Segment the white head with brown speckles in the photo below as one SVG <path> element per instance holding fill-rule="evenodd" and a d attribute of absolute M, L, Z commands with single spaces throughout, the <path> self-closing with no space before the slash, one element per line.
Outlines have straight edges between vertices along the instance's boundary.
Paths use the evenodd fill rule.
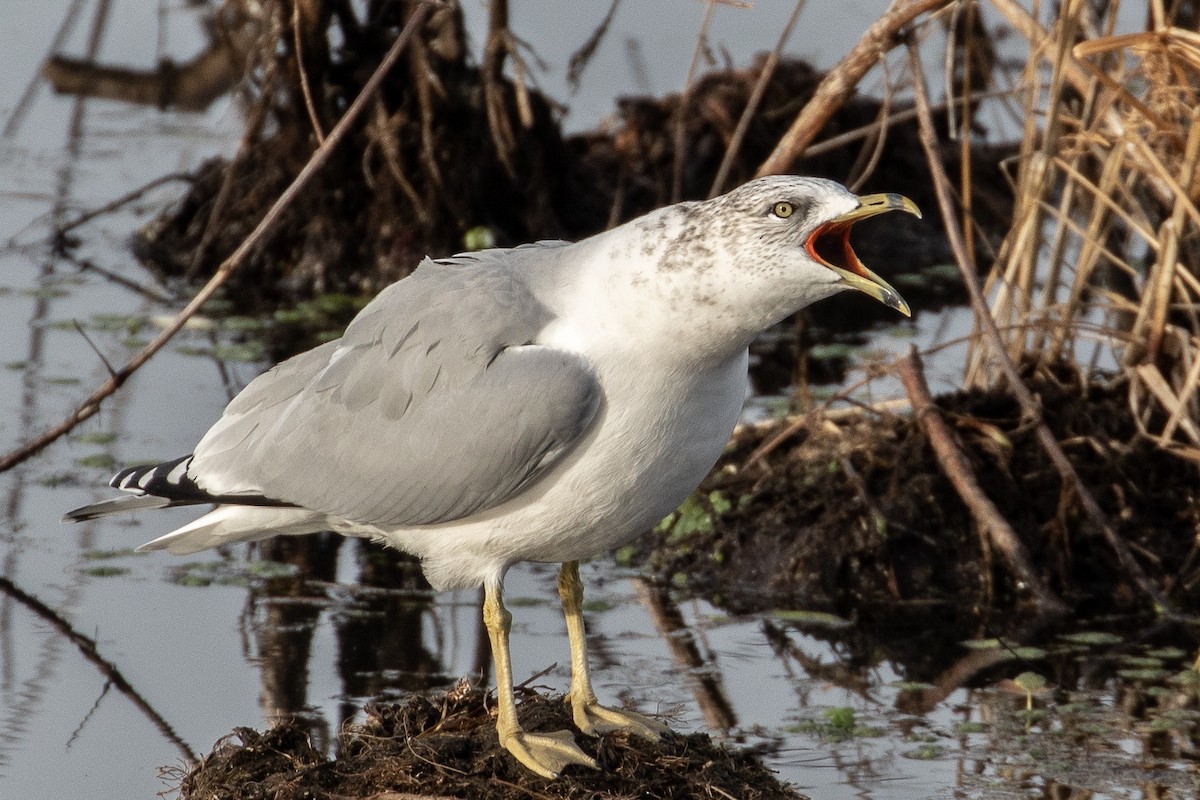
<path fill-rule="evenodd" d="M 848 240 L 854 222 L 889 211 L 900 210 L 921 216 L 913 201 L 897 194 L 855 195 L 838 183 L 825 179 L 791 176 L 772 176 L 757 179 L 709 201 L 681 203 L 658 210 L 592 239 L 608 252 L 613 269 L 628 273 L 631 287 L 656 294 L 667 324 L 686 324 L 711 329 L 708 346 L 743 347 L 758 333 L 793 312 L 846 289 L 858 290 L 907 315 L 910 309 L 893 287 L 861 263 Z"/>

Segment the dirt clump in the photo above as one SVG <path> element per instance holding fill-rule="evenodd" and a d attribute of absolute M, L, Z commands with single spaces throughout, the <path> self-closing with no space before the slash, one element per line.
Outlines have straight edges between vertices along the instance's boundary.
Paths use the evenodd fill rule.
<path fill-rule="evenodd" d="M 659 528 L 649 544 L 649 562 L 660 579 L 708 595 L 735 612 L 789 607 L 825 610 L 894 630 L 906 629 L 916 607 L 935 608 L 943 623 L 975 625 L 987 619 L 1000 626 L 1029 599 L 988 547 L 910 415 L 864 415 L 797 426 L 768 456 L 748 465 L 751 454 L 789 422 L 743 429 L 716 470 L 677 517 Z M 1046 421 L 1103 509 L 1159 590 L 1181 610 L 1200 608 L 1199 468 L 1140 438 L 1128 411 L 1124 379 L 1084 383 L 1073 368 L 1063 367 L 1026 376 L 1041 399 Z M 1003 391 L 966 391 L 941 397 L 937 403 L 962 440 L 977 480 L 1025 544 L 1043 580 L 1080 616 L 1149 610 L 1147 600 L 1060 479 L 1015 400 Z"/>
<path fill-rule="evenodd" d="M 182 798 L 226 798 L 230 800 L 297 800 L 301 798 L 439 797 L 511 800 L 534 798 L 656 798 L 735 797 L 745 800 L 803 800 L 803 795 L 778 781 L 752 752 L 718 746 L 706 734 L 666 734 L 657 744 L 618 733 L 594 739 L 579 735 L 581 747 L 600 762 L 601 770 L 570 768 L 556 780 L 545 780 L 527 771 L 499 745 L 487 693 L 463 681 L 448 692 L 414 695 L 397 704 L 368 704 L 366 721 L 343 732 L 335 759 L 317 752 L 300 723 L 283 723 L 263 733 L 245 728 L 235 730 L 181 780 Z M 573 729 L 569 705 L 564 698 L 550 699 L 526 689 L 519 710 L 522 725 L 533 731 Z"/>

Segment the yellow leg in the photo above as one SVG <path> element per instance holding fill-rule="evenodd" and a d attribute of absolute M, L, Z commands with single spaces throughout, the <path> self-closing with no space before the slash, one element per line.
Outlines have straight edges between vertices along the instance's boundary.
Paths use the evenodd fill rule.
<path fill-rule="evenodd" d="M 583 590 L 578 571 L 578 562 L 564 562 L 559 574 L 558 586 L 565 617 L 571 652 L 572 679 L 570 695 L 575 723 L 582 733 L 592 736 L 611 731 L 625 730 L 653 741 L 668 730 L 665 725 L 635 712 L 613 709 L 600 705 L 592 687 L 588 665 L 586 640 L 582 608 Z"/>
<path fill-rule="evenodd" d="M 528 733 L 521 728 L 517 719 L 509 647 L 511 615 L 503 605 L 501 586 L 497 583 L 485 585 L 484 622 L 489 634 L 496 670 L 498 713 L 497 728 L 500 743 L 528 769 L 546 778 L 555 778 L 568 764 L 578 764 L 597 769 L 597 763 L 578 748 L 571 733 L 563 731 L 541 734 Z"/>

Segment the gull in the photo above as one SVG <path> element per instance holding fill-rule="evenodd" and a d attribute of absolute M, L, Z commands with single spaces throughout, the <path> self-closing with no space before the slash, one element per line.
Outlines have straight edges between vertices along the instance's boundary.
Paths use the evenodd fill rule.
<path fill-rule="evenodd" d="M 419 558 L 428 581 L 437 590 L 483 586 L 483 614 L 496 666 L 498 740 L 525 768 L 550 779 L 572 764 L 597 767 L 568 731 L 528 733 L 518 723 L 509 648 L 511 617 L 501 590 L 507 569 L 519 561 L 561 563 L 558 584 L 570 646 L 572 720 L 584 735 L 620 730 L 654 740 L 667 728 L 648 716 L 599 704 L 588 671 L 579 562 L 617 548 L 653 527 L 688 497 L 715 464 L 739 419 L 748 389 L 748 346 L 759 333 L 808 305 L 847 289 L 859 290 L 908 316 L 910 308 L 889 284 L 862 264 L 849 243 L 850 228 L 856 221 L 895 209 L 921 216 L 913 201 L 895 193 L 858 196 L 829 179 L 771 175 L 711 200 L 670 205 L 576 243 L 552 241 L 423 260 L 412 274 L 384 289 L 353 319 L 342 337 L 284 361 L 249 383 L 187 457 L 119 472 L 110 485 L 133 494 L 71 510 L 63 520 L 78 521 L 134 510 L 213 503 L 212 512 L 138 548 L 186 554 L 226 544 L 329 530 L 389 545 Z"/>

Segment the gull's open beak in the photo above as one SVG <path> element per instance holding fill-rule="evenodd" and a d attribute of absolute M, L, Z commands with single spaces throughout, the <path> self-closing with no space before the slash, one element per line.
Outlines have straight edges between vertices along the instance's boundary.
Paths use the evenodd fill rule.
<path fill-rule="evenodd" d="M 850 244 L 849 235 L 852 225 L 862 219 L 895 210 L 905 211 L 921 218 L 921 212 L 913 201 L 899 194 L 885 193 L 860 196 L 858 207 L 818 227 L 805 243 L 806 250 L 813 258 L 836 273 L 844 283 L 873 297 L 885 305 L 911 317 L 910 308 L 894 288 L 860 261 Z"/>

